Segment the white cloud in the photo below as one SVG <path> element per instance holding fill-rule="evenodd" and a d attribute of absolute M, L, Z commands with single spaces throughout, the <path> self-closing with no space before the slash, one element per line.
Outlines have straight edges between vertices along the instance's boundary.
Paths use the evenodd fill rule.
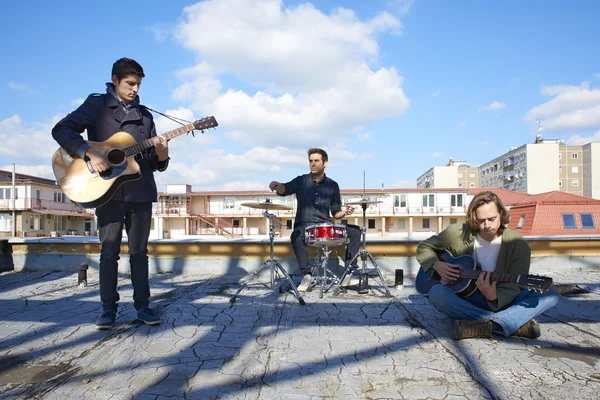
<path fill-rule="evenodd" d="M 577 134 L 573 136 L 566 140 L 566 144 L 568 145 L 575 146 L 579 146 L 593 142 L 596 143 L 600 142 L 600 130 L 593 135 L 591 136 L 582 136 Z"/>
<path fill-rule="evenodd" d="M 443 153 L 439 152 L 434 152 L 433 154 L 432 152 L 432 157 L 438 158 L 443 156 Z"/>
<path fill-rule="evenodd" d="M 495 111 L 500 110 L 505 108 L 506 106 L 505 104 L 500 102 L 495 101 L 485 106 L 480 107 L 476 110 L 479 112 L 484 111 Z"/>
<path fill-rule="evenodd" d="M 248 145 L 267 145 L 274 142 L 287 146 L 307 145 L 324 137 L 342 137 L 351 133 L 357 127 L 377 119 L 402 114 L 410 104 L 401 87 L 403 81 L 394 68 L 371 69 L 377 62 L 379 48 L 375 37 L 382 32 L 395 33 L 402 25 L 393 15 L 383 11 L 368 21 L 360 21 L 351 9 L 337 8 L 328 16 L 307 3 L 293 8 L 284 8 L 281 1 L 270 0 L 252 1 L 227 1 L 205 1 L 185 8 L 182 21 L 175 31 L 176 38 L 184 47 L 194 52 L 202 62 L 195 66 L 178 71 L 176 75 L 183 83 L 173 91 L 173 98 L 186 103 L 189 108 L 213 114 L 222 121 L 222 127 L 232 136 Z M 230 73 L 246 83 L 261 89 L 251 93 L 231 88 L 224 92 L 219 77 Z"/>
<path fill-rule="evenodd" d="M 15 164 L 15 170 L 17 174 L 23 174 L 49 179 L 55 180 L 55 179 L 51 165 L 47 164 L 43 165 L 27 165 Z M 13 168 L 12 164 L 0 167 L 0 169 L 11 172 Z"/>
<path fill-rule="evenodd" d="M 432 97 L 437 97 L 441 94 L 441 90 L 438 90 L 432 93 Z"/>
<path fill-rule="evenodd" d="M 467 121 L 461 121 L 458 125 L 459 128 L 465 128 L 467 125 Z"/>
<path fill-rule="evenodd" d="M 165 26 L 161 24 L 153 24 L 153 25 L 145 27 L 145 30 L 153 33 L 156 41 L 161 42 L 165 40 L 169 35 L 169 29 Z"/>
<path fill-rule="evenodd" d="M 85 99 L 81 98 L 79 98 L 77 99 L 72 101 L 71 104 L 72 107 L 75 108 L 79 107 L 83 103 Z"/>
<path fill-rule="evenodd" d="M 13 90 L 20 92 L 27 93 L 32 93 L 33 91 L 25 85 L 20 83 L 16 83 L 11 81 L 9 82 L 8 83 L 8 87 Z"/>
<path fill-rule="evenodd" d="M 600 73 L 596 73 L 595 76 L 596 79 L 600 79 Z"/>
<path fill-rule="evenodd" d="M 558 85 L 541 87 L 541 94 L 554 98 L 543 104 L 535 107 L 528 111 L 523 119 L 527 122 L 534 123 L 539 116 L 542 120 L 542 126 L 547 130 L 564 130 L 595 129 L 600 128 L 600 89 L 591 89 L 589 82 L 583 82 L 580 86 Z"/>
<path fill-rule="evenodd" d="M 394 188 L 416 188 L 416 180 L 401 180 L 399 181 L 395 182 L 389 187 Z"/>
<path fill-rule="evenodd" d="M 403 15 L 408 14 L 415 2 L 415 0 L 389 0 L 390 5 L 392 10 L 394 10 L 401 15 Z"/>
<path fill-rule="evenodd" d="M 364 132 L 366 133 L 359 134 L 357 138 L 358 138 L 359 141 L 369 141 L 372 137 L 372 133 L 370 132 Z"/>
<path fill-rule="evenodd" d="M 0 121 L 0 142 L 3 144 L 0 147 L 0 156 L 4 157 L 7 161 L 12 161 L 22 163 L 37 163 L 44 161 L 50 163 L 53 153 L 59 147 L 51 135 L 51 130 L 59 119 L 58 116 L 44 123 L 28 124 L 23 123 L 20 116 L 16 114 L 12 116 Z"/>

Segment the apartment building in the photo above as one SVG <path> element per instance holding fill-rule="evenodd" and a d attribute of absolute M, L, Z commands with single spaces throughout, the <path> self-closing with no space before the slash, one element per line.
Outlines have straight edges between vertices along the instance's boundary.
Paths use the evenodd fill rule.
<path fill-rule="evenodd" d="M 465 161 L 455 161 L 451 158 L 446 166 L 434 166 L 417 178 L 417 188 L 474 188 L 478 187 L 479 175 L 476 167 L 472 167 Z"/>
<path fill-rule="evenodd" d="M 159 200 L 155 207 L 151 235 L 153 239 L 183 238 L 193 236 L 209 236 L 216 235 L 229 238 L 265 236 L 269 233 L 268 219 L 263 216 L 264 210 L 245 206 L 249 203 L 262 203 L 269 199 L 272 203 L 290 206 L 290 210 L 270 210 L 282 224 L 276 226 L 277 237 L 288 237 L 292 234 L 296 205 L 295 196 L 280 197 L 269 191 L 227 191 L 193 192 L 190 185 L 167 185 L 165 193 L 159 193 Z M 336 223 L 357 225 L 362 227 L 364 223 L 368 237 L 409 238 L 425 238 L 442 230 L 450 224 L 463 221 L 468 204 L 479 190 L 462 188 L 452 189 L 424 188 L 420 189 L 341 189 L 343 204 L 359 201 L 362 197 L 381 202 L 365 207 L 365 221 L 363 221 L 363 208 L 357 205 L 354 215 Z M 495 190 L 507 205 L 514 204 L 529 195 L 501 189 Z"/>
<path fill-rule="evenodd" d="M 8 171 L 0 170 L 0 237 L 11 237 L 13 234 L 18 237 L 31 237 L 58 236 L 70 234 L 85 235 L 96 234 L 96 224 L 93 210 L 88 210 L 76 205 L 69 200 L 54 180 L 16 173 L 13 187 L 13 173 Z"/>

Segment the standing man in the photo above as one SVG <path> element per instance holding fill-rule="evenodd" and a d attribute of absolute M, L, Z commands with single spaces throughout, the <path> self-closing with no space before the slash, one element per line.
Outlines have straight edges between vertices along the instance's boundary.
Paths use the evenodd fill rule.
<path fill-rule="evenodd" d="M 456 340 L 467 338 L 484 337 L 489 338 L 494 333 L 506 336 L 516 336 L 534 339 L 540 336 L 540 325 L 535 317 L 555 305 L 558 300 L 558 292 L 553 286 L 549 292 L 542 294 L 520 288 L 516 283 L 498 283 L 491 279 L 493 273 L 504 273 L 520 275 L 529 275 L 531 252 L 530 246 L 518 232 L 504 228 L 509 220 L 509 213 L 497 195 L 489 190 L 476 195 L 468 206 L 465 224 L 452 224 L 439 234 L 420 242 L 416 251 L 416 258 L 426 273 L 438 272 L 442 283 L 431 288 L 429 294 L 429 302 L 439 311 L 454 319 L 453 326 L 453 335 Z M 448 250 L 456 257 L 465 254 L 472 255 L 485 272 L 481 273 L 477 281 L 477 290 L 471 295 L 465 298 L 460 297 L 445 283 L 452 283 L 460 277 L 456 266 L 439 260 L 437 253 Z"/>
<path fill-rule="evenodd" d="M 336 182 L 325 175 L 325 168 L 328 163 L 328 155 L 324 150 L 317 148 L 310 148 L 308 154 L 310 173 L 299 176 L 287 183 L 272 181 L 269 185 L 270 190 L 274 191 L 281 196 L 296 194 L 298 207 L 297 208 L 294 226 L 294 230 L 291 235 L 292 246 L 303 278 L 298 288 L 299 291 L 307 291 L 313 281 L 305 239 L 305 229 L 309 224 L 332 223 L 332 218 L 341 219 L 353 213 L 355 208 L 348 204 L 343 211 L 339 186 Z M 347 269 L 354 255 L 358 253 L 360 245 L 360 229 L 347 229 L 349 242 L 345 257 Z"/>
<path fill-rule="evenodd" d="M 118 188 L 110 201 L 96 208 L 101 245 L 100 266 L 100 295 L 103 311 L 96 323 L 97 329 L 110 329 L 115 321 L 119 296 L 117 291 L 118 263 L 124 225 L 127 233 L 134 305 L 139 320 L 149 325 L 160 325 L 160 318 L 149 306 L 150 292 L 149 288 L 147 247 L 152 217 L 152 202 L 157 202 L 157 190 L 153 172 L 166 170 L 169 158 L 167 141 L 161 137 L 157 146 L 134 156 L 140 168 L 141 179 L 124 183 Z M 142 66 L 132 59 L 122 57 L 113 64 L 110 83 L 106 84 L 106 94 L 91 94 L 82 105 L 59 122 L 52 130 L 52 135 L 62 148 L 72 156 L 88 160 L 96 174 L 110 169 L 109 165 L 100 152 L 88 145 L 81 135 L 86 129 L 89 141 L 104 142 L 117 132 L 124 131 L 140 142 L 156 135 L 152 114 L 140 102 L 138 91 L 145 75 Z"/>

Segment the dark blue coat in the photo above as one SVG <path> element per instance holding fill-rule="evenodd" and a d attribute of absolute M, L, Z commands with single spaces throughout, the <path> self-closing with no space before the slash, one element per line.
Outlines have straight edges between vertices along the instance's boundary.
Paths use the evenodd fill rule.
<path fill-rule="evenodd" d="M 112 94 L 91 94 L 81 106 L 61 120 L 52 130 L 52 135 L 61 147 L 73 157 L 85 142 L 81 134 L 87 129 L 88 140 L 95 142 L 102 142 L 108 139 L 114 134 L 121 131 L 126 132 L 133 136 L 136 142 L 140 142 L 156 135 L 155 125 L 151 114 L 145 107 L 133 108 L 127 113 Z M 134 181 L 124 182 L 111 199 L 130 202 L 157 202 L 157 189 L 153 174 L 155 170 L 163 171 L 168 167 L 168 160 L 160 163 L 153 147 L 136 156 L 136 160 L 140 166 L 141 178 Z"/>

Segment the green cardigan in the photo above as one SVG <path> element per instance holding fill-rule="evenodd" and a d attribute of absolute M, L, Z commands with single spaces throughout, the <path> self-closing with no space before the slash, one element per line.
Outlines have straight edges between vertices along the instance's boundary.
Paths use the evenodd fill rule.
<path fill-rule="evenodd" d="M 476 233 L 466 224 L 451 224 L 442 232 L 419 243 L 416 252 L 416 258 L 426 273 L 433 273 L 433 265 L 438 259 L 436 252 L 447 250 L 455 256 L 466 254 L 472 255 Z M 531 254 L 530 246 L 518 232 L 508 229 L 504 229 L 496 266 L 494 273 L 505 273 L 523 275 L 529 275 Z M 522 289 L 516 283 L 497 283 L 497 304 L 488 302 L 492 310 L 500 310 L 508 307 Z"/>

